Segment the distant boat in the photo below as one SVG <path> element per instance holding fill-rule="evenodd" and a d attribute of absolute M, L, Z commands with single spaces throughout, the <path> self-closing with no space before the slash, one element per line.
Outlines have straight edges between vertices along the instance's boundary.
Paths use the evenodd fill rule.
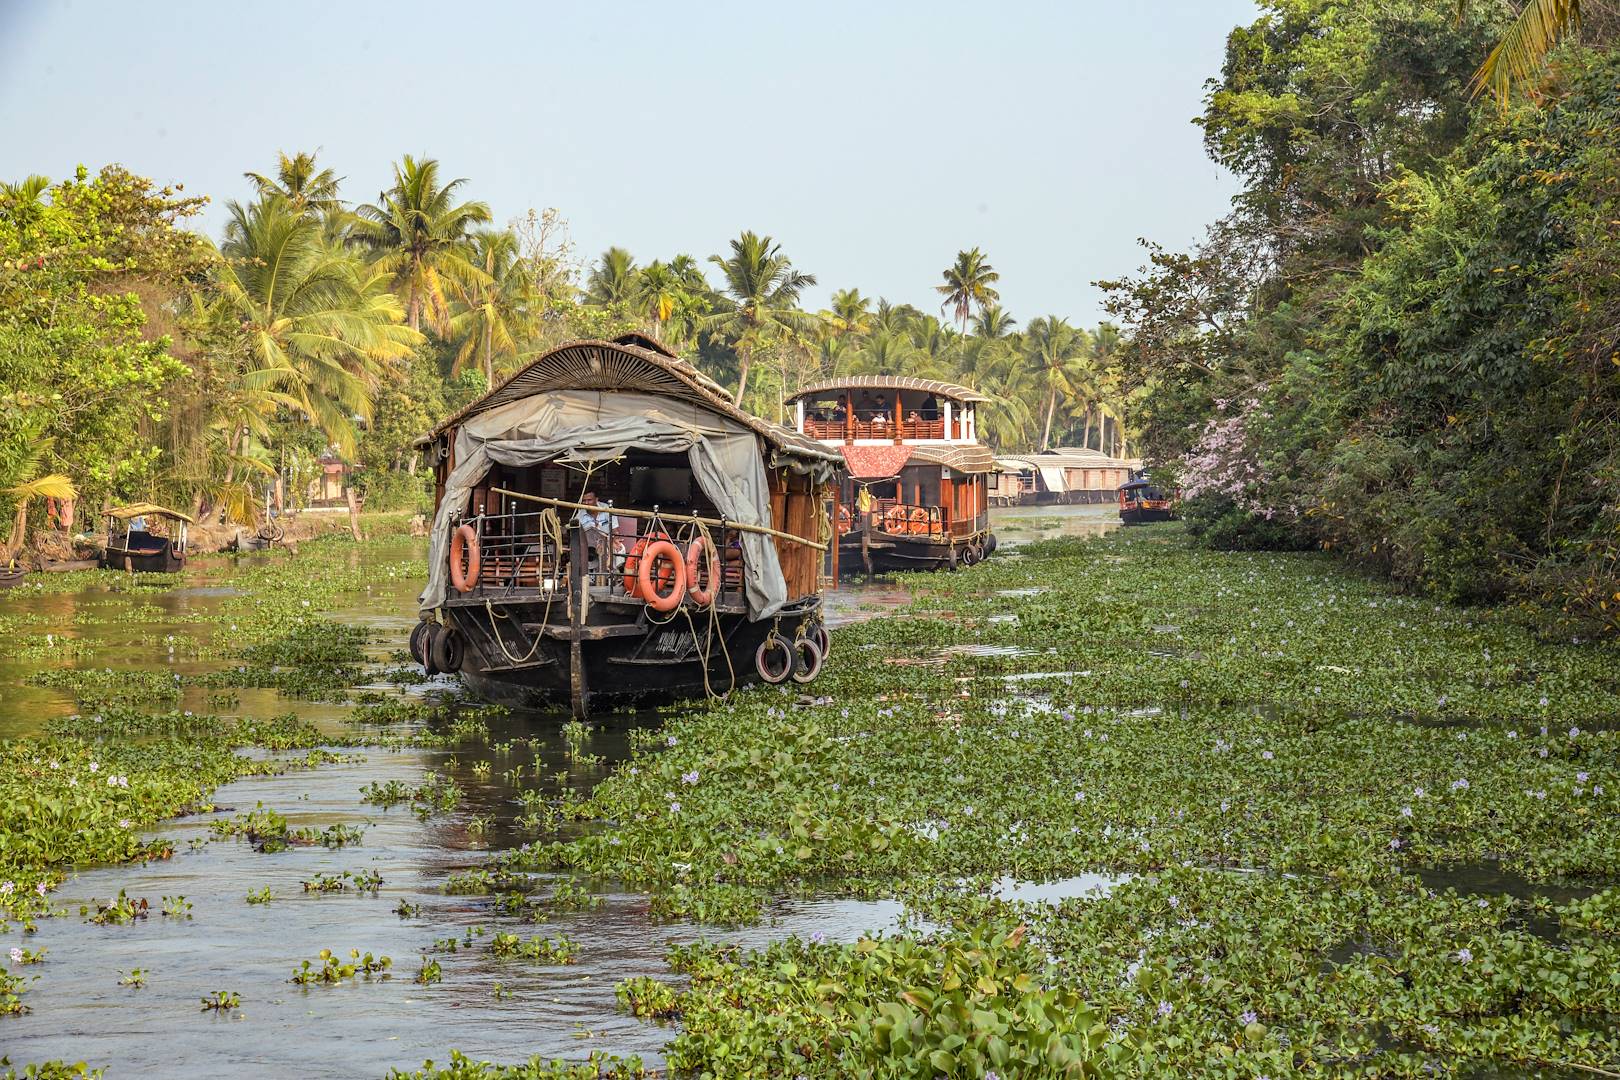
<path fill-rule="evenodd" d="M 1120 520 L 1127 525 L 1174 520 L 1174 501 L 1162 490 L 1145 477 L 1127 482 L 1118 489 Z"/>
<path fill-rule="evenodd" d="M 546 353 L 418 441 L 437 478 L 428 571 L 410 651 L 430 672 L 458 673 L 475 695 L 501 704 L 564 704 L 581 717 L 603 704 L 650 696 L 722 694 L 745 682 L 813 681 L 831 642 L 822 620 L 822 509 L 840 464 L 836 452 L 736 408 L 726 391 L 659 344 L 637 334 L 614 341 L 573 341 Z"/>
<path fill-rule="evenodd" d="M 184 568 L 188 546 L 188 526 L 195 523 L 189 515 L 149 503 L 140 503 L 111 509 L 104 514 L 108 519 L 107 539 L 99 558 L 101 568 L 134 572 L 176 573 Z M 153 532 L 149 518 L 163 523 L 165 532 Z"/>
<path fill-rule="evenodd" d="M 789 399 L 797 430 L 842 455 L 847 469 L 833 513 L 839 539 L 835 569 L 841 573 L 939 569 L 977 563 L 998 546 L 988 518 L 988 480 L 997 470 L 993 453 L 977 438 L 976 405 L 988 399 L 969 387 L 910 377 L 856 376 L 812 385 Z"/>

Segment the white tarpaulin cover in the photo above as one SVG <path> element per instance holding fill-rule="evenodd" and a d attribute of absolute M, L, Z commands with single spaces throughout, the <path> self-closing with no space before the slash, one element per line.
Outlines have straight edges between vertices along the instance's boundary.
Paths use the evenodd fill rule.
<path fill-rule="evenodd" d="M 1060 493 L 1066 491 L 1065 472 L 1062 467 L 1039 467 L 1038 471 L 1049 492 Z"/>
<path fill-rule="evenodd" d="M 494 463 L 524 468 L 556 459 L 578 461 L 614 459 L 633 449 L 664 453 L 686 452 L 696 483 L 727 521 L 771 527 L 770 499 L 759 436 L 740 423 L 690 403 L 642 393 L 559 389 L 515 401 L 469 418 L 458 429 L 453 450 L 455 465 L 449 474 L 431 531 L 429 580 L 419 602 L 424 611 L 439 606 L 447 596 L 449 543 L 453 519 L 466 511 L 468 497 Z M 751 619 L 772 616 L 786 601 L 786 585 L 773 541 L 764 535 L 741 532 L 745 588 Z"/>

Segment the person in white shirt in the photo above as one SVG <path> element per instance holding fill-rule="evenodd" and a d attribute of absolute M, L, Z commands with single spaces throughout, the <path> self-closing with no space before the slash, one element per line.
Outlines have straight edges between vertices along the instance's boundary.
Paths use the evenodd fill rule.
<path fill-rule="evenodd" d="M 578 500 L 585 506 L 575 511 L 574 523 L 584 531 L 586 542 L 590 551 L 594 555 L 599 572 L 606 573 L 612 568 L 609 558 L 613 534 L 617 523 L 608 510 L 597 510 L 597 495 L 587 490 Z"/>

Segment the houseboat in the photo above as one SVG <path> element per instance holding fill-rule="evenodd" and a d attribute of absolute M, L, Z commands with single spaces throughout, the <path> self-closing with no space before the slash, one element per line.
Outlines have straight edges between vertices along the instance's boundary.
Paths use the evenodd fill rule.
<path fill-rule="evenodd" d="M 823 512 L 841 462 L 836 451 L 737 409 L 723 389 L 652 339 L 629 335 L 610 341 L 576 341 L 547 352 L 425 436 L 417 444 L 434 470 L 436 506 L 430 530 L 429 575 L 410 649 L 430 673 L 458 673 L 473 693 L 493 702 L 532 706 L 564 704 L 577 716 L 634 698 L 726 693 L 745 682 L 813 681 L 831 643 L 822 619 L 822 559 L 831 542 Z"/>
<path fill-rule="evenodd" d="M 110 509 L 104 513 L 108 521 L 107 537 L 97 561 L 100 568 L 137 572 L 176 573 L 184 568 L 188 547 L 188 526 L 195 523 L 189 515 L 149 503 L 140 503 Z"/>
<path fill-rule="evenodd" d="M 988 477 L 997 470 L 992 452 L 977 439 L 976 406 L 986 400 L 979 392 L 963 386 L 910 377 L 858 376 L 812 385 L 789 399 L 796 431 L 839 453 L 845 468 L 833 514 L 839 541 L 835 561 L 838 571 L 873 573 L 898 570 L 928 570 L 974 564 L 996 549 L 988 518 Z"/>
<path fill-rule="evenodd" d="M 1139 459 L 1116 458 L 1090 448 L 1062 447 L 1031 454 L 997 459 L 997 471 L 991 491 L 992 505 L 1044 505 L 1105 504 L 1116 499 L 1118 488 L 1130 479 L 1143 465 Z"/>
<path fill-rule="evenodd" d="M 1174 516 L 1174 502 L 1170 496 L 1144 476 L 1125 483 L 1118 490 L 1120 520 L 1127 525 L 1173 520 Z"/>

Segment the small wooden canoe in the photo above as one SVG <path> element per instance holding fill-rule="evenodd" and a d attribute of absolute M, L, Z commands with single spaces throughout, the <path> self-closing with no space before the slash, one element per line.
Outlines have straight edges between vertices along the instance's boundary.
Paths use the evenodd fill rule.
<path fill-rule="evenodd" d="M 10 569 L 0 568 L 0 589 L 15 587 L 23 582 L 27 572 L 22 569 Z"/>

